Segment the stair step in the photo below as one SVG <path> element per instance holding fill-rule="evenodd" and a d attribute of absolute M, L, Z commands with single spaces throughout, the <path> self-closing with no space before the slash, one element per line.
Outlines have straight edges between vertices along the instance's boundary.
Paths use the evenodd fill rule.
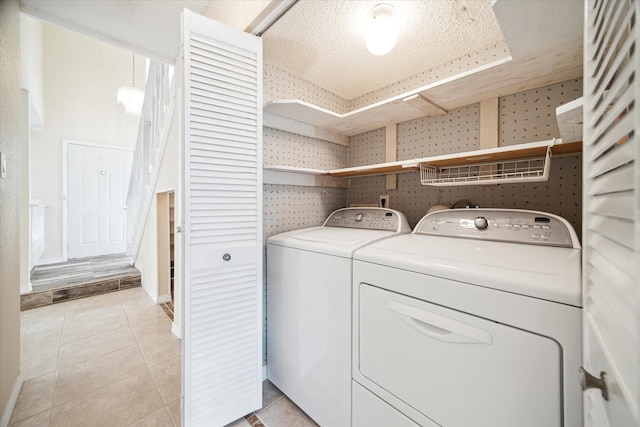
<path fill-rule="evenodd" d="M 99 278 L 80 283 L 76 283 L 45 290 L 37 291 L 21 295 L 21 311 L 63 302 L 117 291 L 141 286 L 141 273 L 137 273 Z"/>

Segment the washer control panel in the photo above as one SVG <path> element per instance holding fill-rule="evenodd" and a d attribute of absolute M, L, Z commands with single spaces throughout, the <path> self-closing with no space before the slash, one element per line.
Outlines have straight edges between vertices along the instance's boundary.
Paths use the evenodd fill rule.
<path fill-rule="evenodd" d="M 381 208 L 348 208 L 340 209 L 334 212 L 328 217 L 323 226 L 328 227 L 339 227 L 376 230 L 387 230 L 397 232 L 409 232 L 410 230 L 405 216 L 400 212 L 391 209 Z"/>
<path fill-rule="evenodd" d="M 412 233 L 454 237 L 471 238 L 505 242 L 538 244 L 542 245 L 579 248 L 580 244 L 572 227 L 565 219 L 552 214 L 534 211 L 505 209 L 454 209 L 434 212 L 423 217 Z"/>

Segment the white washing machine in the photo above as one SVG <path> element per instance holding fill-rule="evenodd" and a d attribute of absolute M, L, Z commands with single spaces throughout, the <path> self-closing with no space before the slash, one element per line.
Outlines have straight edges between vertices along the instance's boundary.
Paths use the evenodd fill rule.
<path fill-rule="evenodd" d="M 267 340 L 268 378 L 322 427 L 351 426 L 351 402 L 352 258 L 355 250 L 373 242 L 411 231 L 404 215 L 398 211 L 381 208 L 345 208 L 333 212 L 322 226 L 296 230 L 271 237 L 267 241 Z"/>
<path fill-rule="evenodd" d="M 581 361 L 581 249 L 576 233 L 567 221 L 554 215 L 535 211 L 488 209 L 461 209 L 436 212 L 425 216 L 411 234 L 380 241 L 357 251 L 354 256 L 353 305 L 354 321 L 353 374 L 353 426 L 534 427 L 578 427 L 582 425 L 582 407 L 578 373 Z"/>

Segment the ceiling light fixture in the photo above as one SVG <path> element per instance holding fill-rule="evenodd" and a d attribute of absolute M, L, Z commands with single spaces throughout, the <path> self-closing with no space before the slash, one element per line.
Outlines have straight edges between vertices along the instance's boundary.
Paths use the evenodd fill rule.
<path fill-rule="evenodd" d="M 133 115 L 140 116 L 144 99 L 144 93 L 135 86 L 135 54 L 133 54 L 133 82 L 132 86 L 122 86 L 118 87 L 117 96 L 117 102 L 125 107 L 125 113 Z"/>
<path fill-rule="evenodd" d="M 398 36 L 398 30 L 397 25 L 394 19 L 394 7 L 386 3 L 375 5 L 371 10 L 370 15 L 371 19 L 365 37 L 366 46 L 371 53 L 378 56 L 386 54 L 392 50 L 396 43 Z"/>

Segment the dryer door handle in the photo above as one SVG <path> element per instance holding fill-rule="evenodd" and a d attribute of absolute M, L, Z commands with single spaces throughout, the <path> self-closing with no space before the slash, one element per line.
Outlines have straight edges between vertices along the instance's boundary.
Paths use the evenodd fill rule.
<path fill-rule="evenodd" d="M 456 320 L 415 307 L 400 303 L 396 301 L 388 301 L 386 306 L 405 322 L 417 331 L 431 338 L 443 341 L 455 343 L 475 343 L 492 344 L 492 337 L 490 333 L 484 330 L 466 324 Z"/>

